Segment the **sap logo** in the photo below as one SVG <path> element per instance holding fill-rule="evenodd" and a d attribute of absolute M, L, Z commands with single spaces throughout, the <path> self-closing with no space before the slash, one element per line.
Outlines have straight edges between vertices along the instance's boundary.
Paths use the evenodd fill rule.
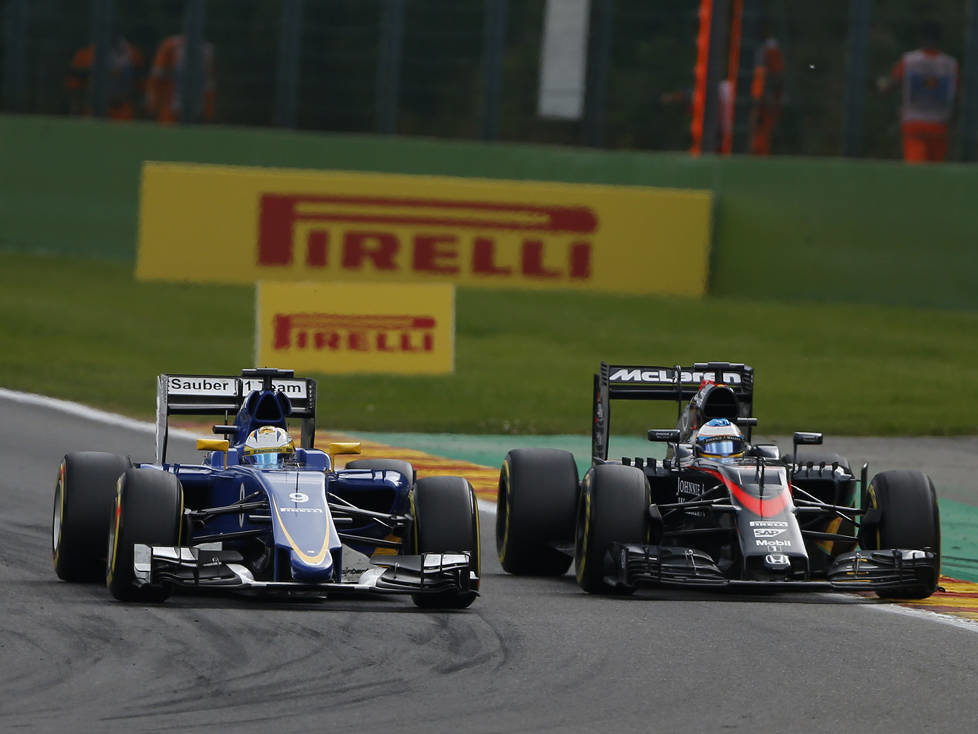
<path fill-rule="evenodd" d="M 753 530 L 755 538 L 768 538 L 777 536 L 783 534 L 786 530 L 783 528 L 757 528 Z"/>

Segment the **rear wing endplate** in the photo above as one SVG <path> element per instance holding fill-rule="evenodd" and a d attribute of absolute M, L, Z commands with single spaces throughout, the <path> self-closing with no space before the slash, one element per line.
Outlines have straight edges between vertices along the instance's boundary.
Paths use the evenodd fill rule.
<path fill-rule="evenodd" d="M 157 386 L 156 432 L 156 463 L 165 463 L 168 434 L 168 422 L 171 415 L 223 416 L 226 425 L 233 420 L 248 395 L 255 390 L 274 389 L 285 394 L 291 407 L 289 418 L 301 419 L 301 448 L 313 448 L 316 424 L 317 381 L 310 378 L 295 378 L 292 370 L 260 369 L 246 369 L 238 376 L 159 374 Z"/>
<path fill-rule="evenodd" d="M 653 400 L 676 400 L 681 415 L 683 403 L 693 398 L 705 380 L 730 386 L 736 396 L 743 416 L 751 416 L 753 409 L 754 368 L 742 363 L 718 362 L 699 362 L 689 366 L 670 366 L 610 365 L 602 361 L 598 373 L 593 376 L 592 459 L 607 460 L 610 429 L 610 399 Z"/>

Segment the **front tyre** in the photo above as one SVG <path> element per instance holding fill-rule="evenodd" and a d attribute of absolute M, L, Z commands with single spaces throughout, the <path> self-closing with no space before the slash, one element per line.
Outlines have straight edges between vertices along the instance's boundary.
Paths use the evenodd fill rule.
<path fill-rule="evenodd" d="M 936 568 L 939 569 L 941 556 L 940 523 L 936 493 L 931 479 L 924 473 L 914 470 L 884 471 L 876 475 L 870 483 L 867 492 L 867 510 L 879 510 L 878 523 L 873 527 L 861 529 L 860 542 L 862 548 L 872 550 L 885 549 L 928 550 L 936 554 Z M 925 598 L 936 592 L 939 574 L 937 570 L 924 584 L 915 584 L 877 591 L 878 596 L 886 598 Z"/>
<path fill-rule="evenodd" d="M 472 485 L 463 477 L 431 477 L 418 480 L 412 493 L 412 510 L 414 522 L 412 547 L 416 554 L 433 553 L 468 552 L 470 557 L 470 572 L 476 575 L 476 590 L 480 576 L 480 541 L 478 507 Z M 458 592 L 454 591 L 434 594 L 412 594 L 413 601 L 419 607 L 429 609 L 461 609 L 470 606 L 477 596 L 477 590 Z"/>
<path fill-rule="evenodd" d="M 609 583 L 605 580 L 615 569 L 608 550 L 612 542 L 643 545 L 648 542 L 648 512 L 652 501 L 649 483 L 643 471 L 635 467 L 617 464 L 600 464 L 593 467 L 584 478 L 577 515 L 575 549 L 576 578 L 579 586 L 589 593 L 597 593 L 626 595 L 635 592 L 635 587 Z"/>
<path fill-rule="evenodd" d="M 570 545 L 573 537 L 578 486 L 578 472 L 574 456 L 568 451 L 535 448 L 510 450 L 501 468 L 497 495 L 496 546 L 502 568 L 509 573 L 520 575 L 557 576 L 565 574 L 573 559 L 569 554 L 553 548 L 558 544 Z"/>
<path fill-rule="evenodd" d="M 127 458 L 100 452 L 75 452 L 65 455 L 60 467 L 56 484 L 52 517 L 52 551 L 54 568 L 59 578 L 69 582 L 92 582 L 104 578 L 106 563 L 106 539 L 116 493 L 116 481 L 131 465 Z"/>
<path fill-rule="evenodd" d="M 118 483 L 113 516 L 108 535 L 108 560 L 106 572 L 106 583 L 113 596 L 120 601 L 137 602 L 162 602 L 170 595 L 170 586 L 166 584 L 136 586 L 133 548 L 136 543 L 151 546 L 179 546 L 180 542 L 183 507 L 182 486 L 175 475 L 160 470 L 130 468 L 123 474 Z"/>

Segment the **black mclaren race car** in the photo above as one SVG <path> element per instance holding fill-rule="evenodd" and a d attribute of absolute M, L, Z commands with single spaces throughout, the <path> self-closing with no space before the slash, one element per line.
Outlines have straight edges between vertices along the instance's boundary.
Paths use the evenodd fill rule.
<path fill-rule="evenodd" d="M 123 601 L 159 602 L 175 588 L 295 596 L 330 597 L 342 594 L 398 593 L 411 595 L 416 605 L 426 608 L 465 608 L 477 597 L 479 584 L 479 535 L 477 506 L 471 484 L 462 477 L 416 478 L 412 465 L 398 459 L 358 459 L 339 470 L 332 464 L 335 454 L 360 454 L 358 442 L 331 443 L 327 451 L 315 449 L 316 380 L 295 378 L 291 370 L 251 369 L 238 376 L 160 375 L 158 384 L 156 461 L 140 463 L 121 456 L 91 451 L 66 454 L 60 467 L 55 491 L 52 532 L 54 569 L 61 579 L 72 582 L 104 579 L 112 595 Z M 212 428 L 219 438 L 202 438 L 196 444 L 204 453 L 200 463 L 174 463 L 166 460 L 170 415 L 223 415 L 223 422 Z M 288 432 L 290 421 L 300 424 L 301 436 L 297 446 Z"/>
<path fill-rule="evenodd" d="M 629 594 L 642 585 L 730 588 L 871 590 L 883 598 L 924 598 L 936 591 L 940 566 L 940 528 L 936 495 L 931 480 L 920 471 L 883 471 L 869 481 L 867 464 L 856 477 L 844 457 L 808 448 L 822 443 L 822 433 L 795 432 L 791 455 L 784 456 L 777 445 L 751 443 L 754 374 L 750 365 L 715 362 L 674 367 L 602 365 L 594 378 L 592 465 L 581 482 L 572 453 L 553 449 L 516 449 L 509 452 L 502 466 L 499 483 L 496 538 L 502 568 L 513 574 L 562 575 L 574 561 L 578 584 L 589 593 Z M 608 459 L 611 399 L 676 400 L 679 416 L 677 428 L 648 431 L 648 440 L 667 444 L 666 459 L 638 458 Z"/>

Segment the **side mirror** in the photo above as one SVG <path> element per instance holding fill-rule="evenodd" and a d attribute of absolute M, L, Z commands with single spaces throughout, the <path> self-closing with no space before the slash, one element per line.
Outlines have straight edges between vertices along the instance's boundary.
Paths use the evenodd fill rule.
<path fill-rule="evenodd" d="M 821 445 L 823 441 L 823 434 L 818 432 L 795 432 L 793 436 L 793 465 L 797 467 L 797 447 L 800 445 Z"/>
<path fill-rule="evenodd" d="M 229 447 L 230 445 L 228 440 L 222 439 L 201 438 L 196 440 L 196 449 L 202 451 L 214 451 L 223 453 L 224 459 L 224 468 L 227 468 L 227 462 Z"/>
<path fill-rule="evenodd" d="M 333 457 L 337 455 L 344 455 L 361 454 L 361 442 L 330 442 L 328 446 L 327 452 L 330 458 L 330 465 L 334 466 Z"/>
<path fill-rule="evenodd" d="M 816 432 L 795 432 L 793 438 L 794 445 L 819 445 L 823 443 L 823 434 Z"/>
<path fill-rule="evenodd" d="M 648 431 L 648 440 L 651 442 L 678 443 L 680 439 L 680 431 L 677 429 L 652 429 Z"/>

